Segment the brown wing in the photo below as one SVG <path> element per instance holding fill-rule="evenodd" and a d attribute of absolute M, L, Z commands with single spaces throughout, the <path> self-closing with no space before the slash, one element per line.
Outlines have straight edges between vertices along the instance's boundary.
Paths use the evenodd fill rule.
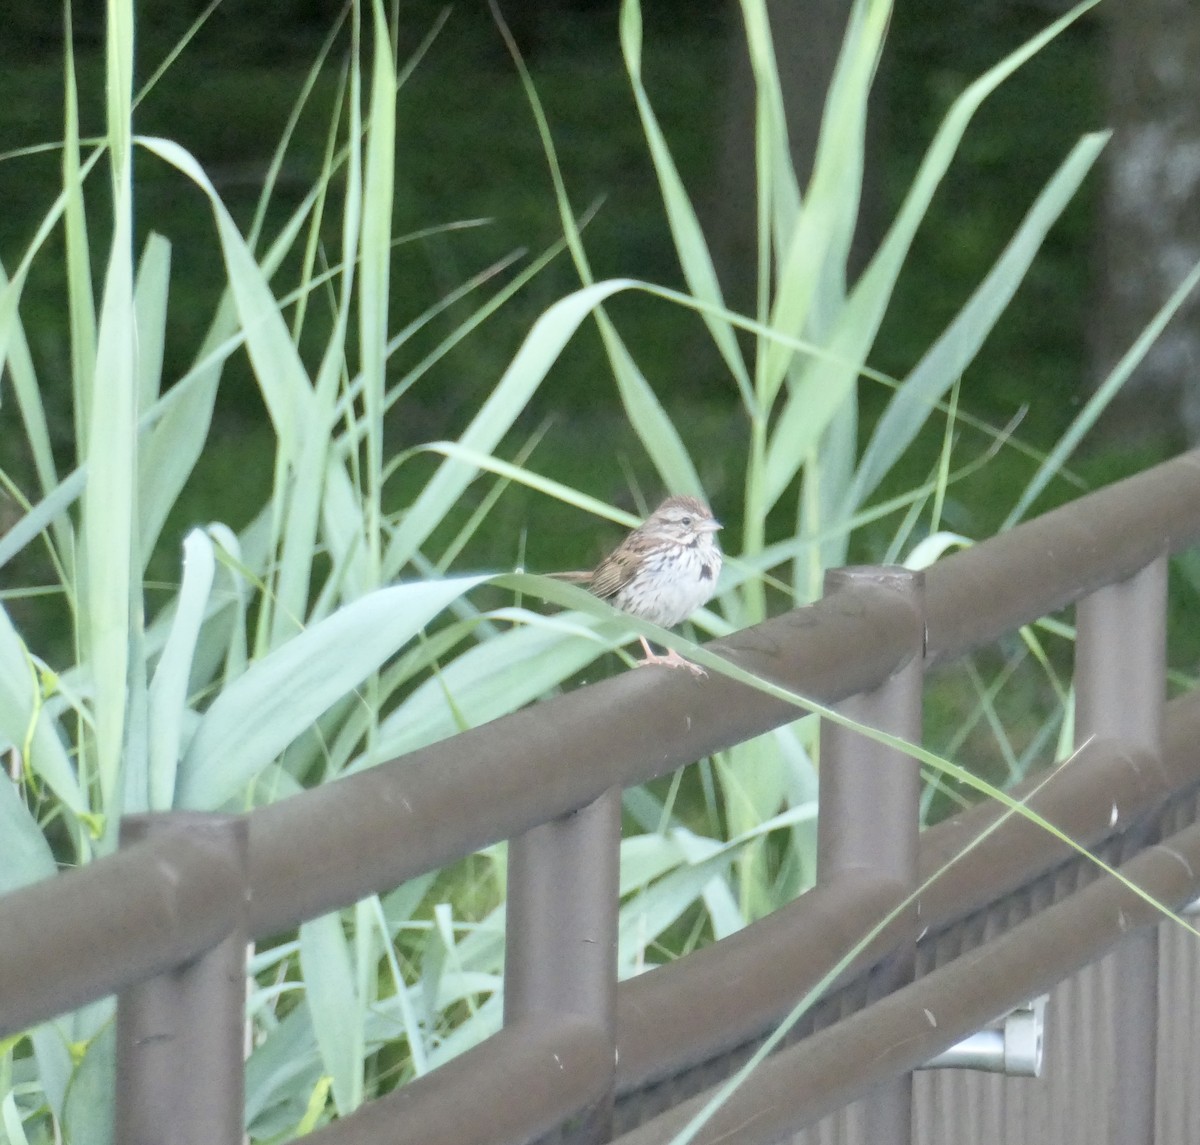
<path fill-rule="evenodd" d="M 597 597 L 605 599 L 615 596 L 632 580 L 642 560 L 640 554 L 622 545 L 615 550 L 599 564 L 591 575 L 590 591 Z"/>
<path fill-rule="evenodd" d="M 570 583 L 576 583 L 589 585 L 594 573 L 590 570 L 582 571 L 555 572 L 546 574 L 554 579 Z"/>

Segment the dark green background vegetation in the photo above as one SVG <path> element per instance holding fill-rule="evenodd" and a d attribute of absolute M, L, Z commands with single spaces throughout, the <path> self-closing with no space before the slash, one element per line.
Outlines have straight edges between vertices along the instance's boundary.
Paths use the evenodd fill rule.
<path fill-rule="evenodd" d="M 482 0 L 450 8 L 422 0 L 400 5 L 401 57 L 414 50 L 443 14 L 446 21 L 399 96 L 396 235 L 475 218 L 485 223 L 401 244 L 393 264 L 393 329 L 401 327 L 458 284 L 516 250 L 539 253 L 560 235 L 544 156 L 512 63 Z M 1089 18 L 1061 37 L 1010 80 L 978 115 L 918 237 L 870 364 L 901 378 L 963 304 L 1054 167 L 1081 133 L 1102 126 L 1100 23 Z M 515 24 L 551 124 L 576 210 L 599 206 L 585 234 L 596 277 L 625 275 L 682 286 L 618 47 L 616 3 L 560 1 Z M 248 225 L 274 145 L 337 9 L 319 2 L 232 3 L 222 5 L 137 111 L 140 132 L 174 137 L 196 155 L 239 220 Z M 1086 339 L 1096 176 L 1052 232 L 1026 283 L 962 382 L 961 407 L 1000 426 L 1027 408 L 1017 435 L 1042 450 L 1051 447 L 1087 396 Z M 1046 12 L 1022 5 L 901 0 L 896 11 L 877 94 L 867 250 L 896 208 L 943 113 L 971 79 L 1046 23 Z M 694 316 L 640 294 L 616 299 L 610 311 L 701 463 L 701 473 L 737 547 L 741 423 L 732 386 Z M 530 462 L 532 468 L 633 509 L 660 494 L 621 415 L 598 336 L 586 326 L 551 373 L 522 425 L 526 436 L 544 431 Z M 671 3 L 646 4 L 646 71 L 650 90 L 688 186 L 702 211 L 712 206 L 732 37 L 741 35 L 732 5 Z M 61 137 L 62 38 L 54 12 L 24 13 L 24 39 L 9 38 L 1 83 L 0 256 L 11 267 L 30 238 L 59 183 L 57 152 L 13 156 L 13 150 Z M 564 256 L 407 394 L 389 428 L 392 449 L 455 435 L 502 371 L 537 315 L 579 282 Z M 215 518 L 240 527 L 270 486 L 273 442 L 247 366 L 236 358 L 228 370 L 201 475 L 183 499 L 152 570 L 162 580 L 177 580 L 179 539 L 192 524 Z M 151 158 L 139 159 L 138 226 L 163 232 L 174 244 L 167 378 L 183 373 L 198 347 L 223 278 L 203 197 Z M 570 509 L 514 488 L 498 504 L 480 541 L 461 558 L 464 567 L 580 565 L 593 559 L 616 536 Z M 995 529 L 1032 470 L 1033 461 L 1006 449 L 949 496 L 945 525 L 978 538 Z M 278 223 L 299 201 L 319 171 L 347 33 L 343 29 L 288 153 L 271 217 Z M 58 258 L 41 259 L 22 308 L 44 378 L 61 378 L 60 417 L 68 418 L 68 345 Z M 103 112 L 102 29 L 96 12 L 76 11 L 84 134 L 100 131 Z M 162 3 L 143 5 L 138 78 L 144 82 L 186 29 L 193 12 Z M 1126 448 L 1111 444 L 1072 462 L 1088 485 L 1143 467 L 1170 446 Z M 942 427 L 935 417 L 925 440 L 890 476 L 881 499 L 926 479 L 941 443 Z M 470 298 L 423 330 L 393 363 L 399 374 L 435 345 L 477 304 Z M 392 490 L 398 508 L 434 464 L 418 460 L 400 469 Z M 878 559 L 895 524 L 886 520 L 857 543 L 856 559 Z M 863 381 L 864 434 L 885 396 L 876 382 Z M 985 438 L 964 431 L 954 459 L 961 464 L 986 448 Z M 1081 486 L 1059 480 L 1041 504 L 1073 497 Z M 336 209 L 329 212 L 329 257 L 337 250 Z M 89 191 L 99 209 L 108 186 L 95 176 Z M 311 331 L 324 320 L 320 304 L 311 307 Z M 3 458 L 4 467 L 19 475 L 20 458 Z"/>

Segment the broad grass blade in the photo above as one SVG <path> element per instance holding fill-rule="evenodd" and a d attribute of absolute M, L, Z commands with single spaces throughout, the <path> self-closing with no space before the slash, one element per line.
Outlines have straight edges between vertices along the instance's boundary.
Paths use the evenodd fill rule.
<path fill-rule="evenodd" d="M 243 676 L 223 690 L 204 715 L 184 758 L 175 802 L 181 807 L 215 809 L 229 801 L 329 706 L 355 688 L 455 599 L 488 578 L 465 577 L 438 582 L 403 584 L 379 590 L 352 603 L 250 666 Z"/>
<path fill-rule="evenodd" d="M 362 1102 L 362 1063 L 364 1048 L 361 1002 L 354 987 L 354 966 L 338 914 L 329 914 L 302 924 L 300 928 L 300 956 L 312 1025 L 324 1067 L 333 1079 L 332 1090 L 339 1114 L 345 1117 Z"/>

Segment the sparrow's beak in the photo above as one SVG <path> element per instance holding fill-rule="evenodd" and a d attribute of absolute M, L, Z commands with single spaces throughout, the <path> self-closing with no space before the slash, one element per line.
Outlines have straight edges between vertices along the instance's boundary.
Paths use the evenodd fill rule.
<path fill-rule="evenodd" d="M 708 533 L 714 533 L 719 531 L 724 527 L 721 523 L 715 520 L 711 520 L 701 524 L 697 527 L 699 532 Z"/>

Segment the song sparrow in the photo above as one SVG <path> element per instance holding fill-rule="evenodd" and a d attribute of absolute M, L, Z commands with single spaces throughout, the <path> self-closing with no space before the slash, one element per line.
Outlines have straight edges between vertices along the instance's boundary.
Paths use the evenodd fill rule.
<path fill-rule="evenodd" d="M 679 624 L 713 596 L 723 557 L 714 535 L 721 527 L 706 504 L 691 496 L 672 496 L 663 501 L 644 523 L 629 534 L 620 544 L 591 571 L 559 574 L 558 578 L 586 585 L 594 595 L 607 600 L 626 613 L 668 628 Z M 701 676 L 705 670 L 671 650 L 664 657 L 653 652 L 645 637 L 639 637 L 646 656 L 637 665 L 657 664 L 686 668 Z"/>

